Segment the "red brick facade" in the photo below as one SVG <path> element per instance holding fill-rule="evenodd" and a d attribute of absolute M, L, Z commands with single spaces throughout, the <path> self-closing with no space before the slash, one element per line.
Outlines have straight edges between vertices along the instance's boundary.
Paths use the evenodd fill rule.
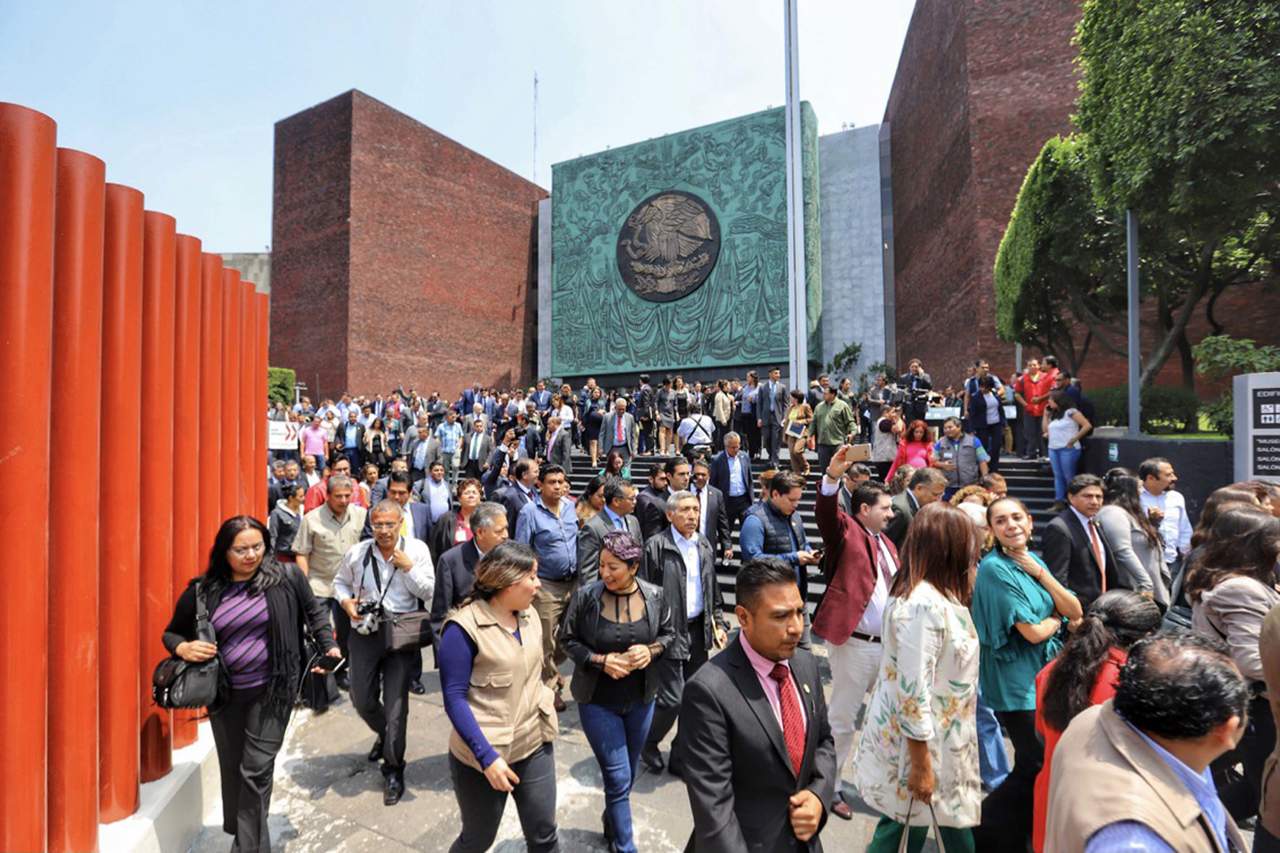
<path fill-rule="evenodd" d="M 897 363 L 919 356 L 937 383 L 957 383 L 975 356 L 984 355 L 1002 375 L 1013 367 L 1013 346 L 996 339 L 993 261 L 1026 171 L 1048 137 L 1071 132 L 1070 118 L 1077 93 L 1076 48 L 1070 43 L 1081 11 L 1077 0 L 962 0 L 954 3 L 916 3 L 884 118 L 890 125 L 893 204 Z M 1261 322 L 1268 311 L 1242 310 L 1262 299 L 1260 287 L 1243 288 L 1219 301 L 1215 314 L 1230 334 L 1280 341 L 1280 330 Z M 1124 383 L 1125 360 L 1094 345 L 1081 372 L 1088 388 Z M 1150 306 L 1144 306 L 1143 350 L 1149 353 L 1157 337 Z M 1180 382 L 1180 364 L 1176 352 L 1161 372 L 1161 381 Z M 1208 332 L 1201 307 L 1190 330 L 1193 343 Z M 1280 313 L 1274 293 L 1262 303 L 1271 307 L 1270 317 Z"/>
<path fill-rule="evenodd" d="M 473 381 L 500 386 L 530 382 L 535 371 L 536 319 L 536 205 L 546 191 L 375 99 L 353 90 L 276 124 L 271 351 L 272 365 L 296 368 L 299 380 L 324 397 L 342 393 L 384 393 L 400 383 L 421 391 L 439 390 L 448 398 Z"/>

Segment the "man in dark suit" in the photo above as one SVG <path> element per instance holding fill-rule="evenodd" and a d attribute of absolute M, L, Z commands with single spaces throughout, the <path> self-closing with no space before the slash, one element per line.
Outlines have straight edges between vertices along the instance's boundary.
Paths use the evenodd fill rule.
<path fill-rule="evenodd" d="M 627 412 L 627 400 L 620 396 L 614 401 L 614 409 L 603 417 L 599 433 L 599 452 L 602 459 L 606 458 L 611 451 L 615 451 L 622 457 L 624 467 L 629 466 L 632 458 L 638 453 L 639 433 L 634 416 Z"/>
<path fill-rule="evenodd" d="M 430 611 L 430 619 L 437 644 L 448 613 L 460 604 L 463 598 L 471 592 L 475 578 L 475 568 L 481 557 L 509 537 L 506 511 L 499 503 L 483 502 L 475 509 L 471 518 L 473 539 L 450 548 L 442 554 L 436 566 L 436 579 Z"/>
<path fill-rule="evenodd" d="M 507 513 L 509 531 L 515 530 L 515 522 L 522 508 L 533 499 L 539 472 L 539 462 L 535 459 L 519 459 L 513 467 L 508 485 L 498 491 L 495 496 L 495 501 L 503 505 Z"/>
<path fill-rule="evenodd" d="M 818 835 L 825 824 L 837 780 L 834 745 L 816 659 L 798 646 L 803 629 L 804 605 L 789 565 L 767 558 L 746 563 L 737 574 L 735 611 L 742 627 L 732 643 L 687 683 L 680 718 L 679 753 L 695 825 L 687 850 L 721 853 L 752 850 L 788 853 L 823 850 Z"/>
<path fill-rule="evenodd" d="M 921 506 L 941 499 L 947 487 L 946 475 L 938 469 L 930 467 L 917 470 L 908 481 L 907 489 L 892 498 L 894 516 L 885 527 L 884 534 L 893 543 L 894 547 L 900 549 L 906 537 L 909 526 Z"/>
<path fill-rule="evenodd" d="M 1085 611 L 1103 591 L 1120 588 L 1114 556 L 1097 526 L 1096 516 L 1103 503 L 1102 479 L 1093 474 L 1077 474 L 1068 485 L 1068 507 L 1047 525 L 1042 535 L 1041 549 L 1044 562 L 1056 579 L 1074 593 Z"/>
<path fill-rule="evenodd" d="M 768 380 L 761 385 L 758 401 L 758 415 L 757 422 L 761 431 L 763 447 L 767 452 L 769 467 L 779 468 L 779 449 L 789 403 L 789 394 L 786 385 L 782 383 L 780 369 L 776 367 L 769 371 Z"/>
<path fill-rule="evenodd" d="M 375 506 L 382 500 L 388 497 L 388 488 L 390 480 L 390 474 L 400 470 L 408 475 L 408 462 L 404 459 L 398 458 L 391 461 L 388 475 L 383 477 L 376 481 L 370 491 L 370 507 Z"/>
<path fill-rule="evenodd" d="M 753 487 L 750 455 L 741 451 L 741 438 L 737 432 L 728 432 L 724 437 L 724 450 L 716 454 L 711 461 L 710 476 L 710 484 L 719 490 L 725 497 L 725 504 L 731 525 L 738 524 L 752 502 Z"/>
<path fill-rule="evenodd" d="M 666 499 L 668 495 L 668 476 L 663 466 L 655 465 L 650 472 L 648 485 L 640 491 L 637 497 L 635 514 L 639 522 L 643 537 L 646 541 L 661 532 L 668 524 L 666 513 Z"/>
<path fill-rule="evenodd" d="M 464 433 L 461 460 L 463 476 L 480 479 L 487 468 L 490 456 L 493 449 L 493 439 L 485 430 L 486 423 L 483 414 L 472 421 L 470 430 Z"/>
<path fill-rule="evenodd" d="M 359 421 L 360 411 L 354 406 L 350 406 L 347 412 L 347 421 L 339 425 L 335 437 L 335 442 L 341 452 L 350 461 L 352 471 L 360 471 L 363 459 L 365 432 L 365 426 Z"/>
<path fill-rule="evenodd" d="M 657 667 L 659 685 L 652 725 L 639 759 L 645 767 L 656 772 L 664 766 L 659 745 L 678 718 L 684 684 L 707 662 L 710 649 L 723 647 L 729 626 L 722 615 L 723 599 L 715 571 L 715 556 L 708 541 L 697 532 L 699 506 L 696 498 L 690 491 L 677 491 L 666 501 L 669 528 L 646 540 L 641 570 L 641 578 L 661 587 L 672 612 L 676 639 L 652 665 Z M 676 775 L 681 774 L 680 757 L 674 744 L 669 770 Z M 691 598 L 689 589 L 696 590 Z"/>
<path fill-rule="evenodd" d="M 609 477 L 603 486 L 604 510 L 591 517 L 580 529 L 577 541 L 578 586 L 582 587 L 598 579 L 600 555 L 604 536 L 612 530 L 622 530 L 628 533 L 638 542 L 643 541 L 639 523 L 633 513 L 636 503 L 637 490 L 630 482 L 614 477 Z"/>
<path fill-rule="evenodd" d="M 708 539 L 714 553 L 725 561 L 732 559 L 733 549 L 731 535 L 731 527 L 723 493 L 710 483 L 710 463 L 700 457 L 692 466 L 691 491 L 699 498 L 700 508 L 699 532 Z"/>
<path fill-rule="evenodd" d="M 269 485 L 268 496 L 268 515 L 275 506 L 278 500 L 284 499 L 291 486 L 300 485 L 305 489 L 309 487 L 307 479 L 303 476 L 298 462 L 294 460 L 284 461 L 283 470 L 283 476 L 277 480 L 273 478 L 273 482 Z"/>
<path fill-rule="evenodd" d="M 570 425 L 562 425 L 560 418 L 553 416 L 548 420 L 546 458 L 549 464 L 558 466 L 564 469 L 566 478 L 572 474 L 572 429 Z"/>

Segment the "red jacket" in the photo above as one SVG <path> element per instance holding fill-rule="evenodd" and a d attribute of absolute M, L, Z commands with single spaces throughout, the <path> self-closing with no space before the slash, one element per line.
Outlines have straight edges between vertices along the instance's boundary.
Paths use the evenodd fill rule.
<path fill-rule="evenodd" d="M 860 622 L 875 588 L 877 567 L 876 541 L 857 521 L 838 507 L 838 493 L 828 496 L 823 494 L 819 483 L 815 514 L 826 552 L 829 579 L 826 591 L 813 619 L 812 632 L 830 644 L 843 645 Z M 898 558 L 894 545 L 886 537 L 884 541 L 896 565 Z"/>

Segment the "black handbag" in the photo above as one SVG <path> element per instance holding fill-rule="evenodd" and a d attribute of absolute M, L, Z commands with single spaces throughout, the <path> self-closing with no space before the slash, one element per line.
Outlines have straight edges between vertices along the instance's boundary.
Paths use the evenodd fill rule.
<path fill-rule="evenodd" d="M 153 672 L 152 696 L 157 706 L 168 709 L 183 708 L 216 708 L 225 692 L 226 677 L 220 659 L 217 655 L 206 661 L 196 663 L 187 661 L 173 655 L 159 662 Z M 198 581 L 195 590 L 197 613 L 197 639 L 208 642 L 215 642 L 214 632 L 210 623 L 202 586 Z"/>

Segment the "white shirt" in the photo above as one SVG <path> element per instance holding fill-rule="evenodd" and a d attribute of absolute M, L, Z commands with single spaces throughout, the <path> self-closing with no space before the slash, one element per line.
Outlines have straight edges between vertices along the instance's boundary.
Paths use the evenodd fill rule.
<path fill-rule="evenodd" d="M 303 472 L 308 488 L 313 486 L 320 482 L 322 478 L 319 472 L 317 471 L 312 473 Z"/>
<path fill-rule="evenodd" d="M 1164 541 L 1164 558 L 1166 563 L 1173 563 L 1180 554 L 1186 554 L 1190 549 L 1192 530 L 1187 513 L 1184 497 L 1177 491 L 1167 490 L 1158 496 L 1152 495 L 1144 486 L 1140 491 L 1141 504 L 1145 511 L 1155 507 L 1165 513 L 1159 525 L 1159 530 Z"/>
<path fill-rule="evenodd" d="M 419 599 L 431 601 L 435 584 L 434 569 L 428 545 L 416 539 L 402 539 L 398 545 L 413 561 L 413 567 L 407 572 L 401 571 L 383 556 L 375 541 L 371 539 L 358 543 L 349 549 L 340 566 L 334 581 L 335 596 L 341 601 L 358 596 L 361 601 L 376 601 L 381 597 L 384 610 L 399 613 L 411 612 L 419 609 Z M 373 567 L 369 566 L 367 558 L 371 551 L 373 556 Z M 386 597 L 379 592 L 379 580 Z M 378 580 L 374 578 L 373 570 L 378 571 Z"/>
<path fill-rule="evenodd" d="M 746 490 L 741 471 L 742 459 L 741 461 L 740 450 L 738 454 L 730 455 L 726 454 L 729 471 L 729 489 L 728 494 L 732 497 L 738 497 L 744 495 Z"/>
<path fill-rule="evenodd" d="M 1085 516 L 1074 507 L 1069 504 L 1069 508 L 1082 526 L 1090 543 L 1090 548 L 1092 549 L 1093 538 L 1096 533 L 1100 542 L 1101 536 L 1092 525 L 1091 519 Z"/>
<path fill-rule="evenodd" d="M 692 619 L 702 615 L 704 607 L 697 533 L 696 531 L 689 540 L 685 538 L 672 526 L 672 535 L 684 561 L 686 569 L 686 604 L 687 618 Z"/>
<path fill-rule="evenodd" d="M 707 502 L 705 490 L 701 490 L 696 486 L 691 485 L 690 489 L 698 498 L 700 506 L 700 510 L 698 526 L 698 531 L 704 535 L 708 535 L 707 524 Z"/>
<path fill-rule="evenodd" d="M 875 585 L 863 615 L 855 630 L 861 633 L 873 636 L 881 636 L 883 625 L 883 613 L 889 597 L 889 587 L 879 569 L 879 564 L 872 567 L 875 572 Z M 887 546 L 882 535 L 868 532 L 873 538 L 890 572 L 890 577 L 895 576 L 898 566 Z M 824 474 L 821 481 L 821 491 L 824 496 L 833 496 L 839 491 L 840 483 Z"/>
<path fill-rule="evenodd" d="M 712 443 L 714 433 L 714 422 L 708 415 L 690 415 L 681 421 L 677 433 L 681 440 L 688 443 L 692 437 L 695 444 Z"/>

